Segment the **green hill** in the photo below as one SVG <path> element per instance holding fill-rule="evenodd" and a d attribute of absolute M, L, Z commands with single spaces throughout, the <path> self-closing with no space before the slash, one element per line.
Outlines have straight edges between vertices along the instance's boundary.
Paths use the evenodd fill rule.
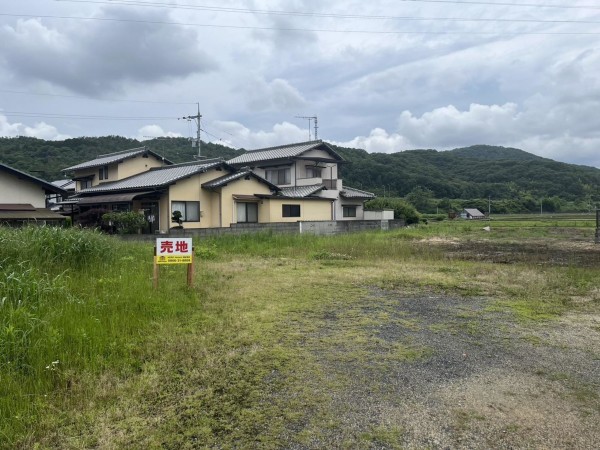
<path fill-rule="evenodd" d="M 453 155 L 467 158 L 491 161 L 503 160 L 520 161 L 551 161 L 551 160 L 537 156 L 516 148 L 484 145 L 475 145 L 464 148 L 457 148 L 451 151 Z"/>
<path fill-rule="evenodd" d="M 540 198 L 556 198 L 568 202 L 584 202 L 587 206 L 600 201 L 600 169 L 558 162 L 531 154 L 519 149 L 482 145 L 478 145 L 449 151 L 423 150 L 413 150 L 388 154 L 367 152 L 363 150 L 333 146 L 348 162 L 340 167 L 340 176 L 346 185 L 373 192 L 380 195 L 403 197 L 419 186 L 431 192 L 432 197 L 440 199 L 518 199 L 523 204 L 532 203 L 524 209 L 533 210 Z M 186 138 L 159 138 L 142 142 L 117 136 L 75 138 L 61 141 L 47 141 L 28 137 L 0 138 L 0 161 L 46 180 L 63 179 L 63 168 L 94 158 L 101 154 L 133 148 L 145 145 L 156 152 L 175 162 L 190 161 L 197 152 Z M 202 155 L 208 157 L 221 157 L 228 159 L 240 154 L 244 150 L 235 150 L 218 144 L 202 143 Z"/>
<path fill-rule="evenodd" d="M 86 137 L 69 139 L 62 141 L 47 141 L 39 139 L 26 137 L 8 138 L 0 138 L 0 162 L 4 163 L 46 180 L 54 180 L 64 178 L 62 169 L 95 158 L 99 155 L 138 147 L 145 146 L 175 162 L 191 161 L 197 153 L 197 148 L 192 148 L 190 141 L 185 138 L 166 138 L 154 139 L 141 142 L 136 140 L 117 136 L 107 136 L 105 137 Z M 210 143 L 202 143 L 202 155 L 209 158 L 218 157 L 231 158 L 238 155 L 241 151 Z"/>
<path fill-rule="evenodd" d="M 482 198 L 510 198 L 527 195 L 537 198 L 554 196 L 573 202 L 587 197 L 600 202 L 600 169 L 558 162 L 536 156 L 518 149 L 488 146 L 474 146 L 447 151 L 425 150 L 413 150 L 389 154 L 375 153 L 370 154 L 363 150 L 335 147 L 350 163 L 341 168 L 343 180 L 346 184 L 372 191 L 380 195 L 385 191 L 393 196 L 405 196 L 418 185 L 431 190 L 436 198 L 459 198 L 463 199 Z"/>

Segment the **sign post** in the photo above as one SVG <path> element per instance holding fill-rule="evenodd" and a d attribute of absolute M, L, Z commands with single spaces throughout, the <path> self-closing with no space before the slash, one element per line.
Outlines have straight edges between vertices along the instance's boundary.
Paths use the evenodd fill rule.
<path fill-rule="evenodd" d="M 153 285 L 155 289 L 158 287 L 159 265 L 174 264 L 187 264 L 187 285 L 191 287 L 193 284 L 193 253 L 192 238 L 157 238 L 154 252 Z"/>

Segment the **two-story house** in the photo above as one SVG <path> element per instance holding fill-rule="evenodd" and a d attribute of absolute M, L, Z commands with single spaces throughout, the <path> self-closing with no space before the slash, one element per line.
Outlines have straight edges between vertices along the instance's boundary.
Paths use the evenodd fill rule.
<path fill-rule="evenodd" d="M 374 194 L 353 188 L 345 187 L 338 174 L 338 166 L 346 161 L 326 143 L 320 140 L 306 142 L 253 150 L 227 161 L 233 167 L 246 167 L 280 188 L 280 196 L 287 198 L 291 215 L 296 220 L 364 220 L 364 201 L 374 198 Z"/>
<path fill-rule="evenodd" d="M 373 194 L 344 186 L 338 176 L 338 164 L 344 161 L 331 147 L 321 141 L 303 143 L 251 151 L 227 162 L 220 160 L 202 160 L 179 164 L 175 164 L 144 148 L 102 155 L 95 159 L 64 169 L 72 172 L 77 183 L 76 195 L 69 200 L 77 203 L 81 213 L 92 210 L 140 211 L 144 213 L 149 224 L 147 232 L 166 231 L 173 226 L 173 212 L 181 212 L 184 228 L 203 228 L 228 227 L 236 223 L 264 223 L 333 220 L 359 220 L 364 218 L 363 205 Z"/>

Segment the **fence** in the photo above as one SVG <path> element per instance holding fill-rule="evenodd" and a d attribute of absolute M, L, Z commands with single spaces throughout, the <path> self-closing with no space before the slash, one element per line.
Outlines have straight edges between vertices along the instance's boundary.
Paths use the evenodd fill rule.
<path fill-rule="evenodd" d="M 173 230 L 168 234 L 160 236 L 165 237 L 173 236 L 182 237 L 193 237 L 197 236 L 202 237 L 224 235 L 238 235 L 242 234 L 263 232 L 267 231 L 278 234 L 293 233 L 303 233 L 321 235 L 331 235 L 372 230 L 390 230 L 400 228 L 405 226 L 405 220 L 362 220 L 358 221 L 317 221 L 285 222 L 258 224 L 260 223 L 243 223 L 233 224 L 228 228 L 183 229 Z M 154 240 L 158 235 L 122 235 L 123 239 L 138 240 Z"/>

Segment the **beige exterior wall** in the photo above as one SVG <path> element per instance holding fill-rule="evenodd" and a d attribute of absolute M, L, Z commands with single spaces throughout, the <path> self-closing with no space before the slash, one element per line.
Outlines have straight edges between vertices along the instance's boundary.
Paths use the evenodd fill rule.
<path fill-rule="evenodd" d="M 159 225 L 158 229 L 162 231 L 167 231 L 172 226 L 171 221 L 169 198 L 170 197 L 166 194 L 160 198 L 159 203 Z"/>
<path fill-rule="evenodd" d="M 203 180 L 202 174 L 186 179 L 180 180 L 169 188 L 168 194 L 169 200 L 169 207 L 162 213 L 168 215 L 169 227 L 177 225 L 171 222 L 171 204 L 175 201 L 200 201 L 200 221 L 196 222 L 183 222 L 182 226 L 185 228 L 206 228 L 210 227 L 209 221 L 206 217 L 206 208 L 210 206 L 210 196 L 208 192 L 202 192 L 201 183 L 208 180 Z"/>
<path fill-rule="evenodd" d="M 268 222 L 290 222 L 318 220 L 332 220 L 332 201 L 326 200 L 278 199 L 269 199 L 265 201 L 265 205 L 268 205 Z M 300 205 L 300 217 L 283 217 L 282 212 L 282 204 L 291 205 Z"/>
<path fill-rule="evenodd" d="M 263 194 L 268 195 L 272 193 L 268 186 L 251 177 L 247 180 L 243 179 L 239 179 L 228 185 L 222 188 L 222 202 L 223 226 L 227 227 L 231 225 L 231 223 L 237 223 L 237 202 L 232 198 L 236 195 L 242 195 L 246 196 L 258 194 Z M 259 221 L 260 222 L 261 209 L 266 209 L 265 202 L 257 201 L 258 205 Z"/>
<path fill-rule="evenodd" d="M 222 204 L 221 203 L 221 197 L 220 192 L 210 192 L 210 205 L 206 209 L 208 212 L 208 219 L 210 222 L 210 227 L 214 228 L 222 226 L 221 211 Z"/>
<path fill-rule="evenodd" d="M 104 181 L 113 181 L 129 177 L 149 170 L 155 167 L 161 167 L 165 164 L 160 160 L 151 155 L 145 158 L 141 155 L 137 155 L 136 157 L 127 159 L 119 163 L 109 166 L 109 180 Z M 113 178 L 113 167 L 116 168 L 116 178 Z"/>
<path fill-rule="evenodd" d="M 0 171 L 0 203 L 17 204 L 30 204 L 34 207 L 39 208 L 45 208 L 45 192 L 42 187 L 30 181 L 20 179 L 13 175 L 3 171 Z"/>
<path fill-rule="evenodd" d="M 183 222 L 183 228 L 199 228 L 228 227 L 237 221 L 236 212 L 236 203 L 233 197 L 237 195 L 271 194 L 270 188 L 252 177 L 247 180 L 243 179 L 238 179 L 219 189 L 215 192 L 204 189 L 200 185 L 211 180 L 223 176 L 229 172 L 213 170 L 212 171 L 179 181 L 169 189 L 168 195 L 163 197 L 160 204 L 160 230 L 167 230 L 176 224 L 171 222 L 171 202 L 176 201 L 200 201 L 200 222 Z M 263 206 L 259 203 L 259 215 Z M 166 208 L 163 204 L 168 196 Z M 163 226 L 164 222 L 167 226 Z"/>

